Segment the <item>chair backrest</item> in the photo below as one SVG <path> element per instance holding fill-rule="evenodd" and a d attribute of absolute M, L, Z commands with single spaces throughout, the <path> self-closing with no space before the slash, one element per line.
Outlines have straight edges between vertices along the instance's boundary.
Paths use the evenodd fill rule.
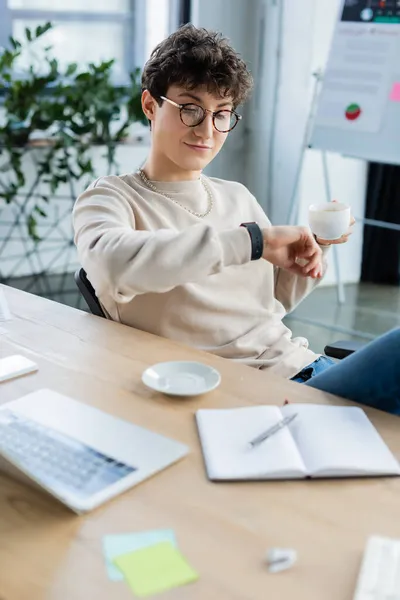
<path fill-rule="evenodd" d="M 364 346 L 365 346 L 365 342 L 358 341 L 354 340 L 345 340 L 332 343 L 325 346 L 324 351 L 325 355 L 337 359 L 342 359 L 359 350 Z"/>
<path fill-rule="evenodd" d="M 105 318 L 106 317 L 101 306 L 97 297 L 95 291 L 87 277 L 85 270 L 82 268 L 76 271 L 74 276 L 76 284 L 78 288 L 85 300 L 92 314 L 101 317 Z"/>

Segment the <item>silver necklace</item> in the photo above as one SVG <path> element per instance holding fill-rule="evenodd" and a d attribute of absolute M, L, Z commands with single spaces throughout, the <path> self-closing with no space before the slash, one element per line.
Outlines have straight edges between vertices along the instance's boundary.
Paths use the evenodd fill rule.
<path fill-rule="evenodd" d="M 207 194 L 208 202 L 208 207 L 205 213 L 198 213 L 183 205 L 167 194 L 159 190 L 155 185 L 150 182 L 142 169 L 139 169 L 138 172 L 141 178 L 145 185 L 155 192 L 170 200 L 183 209 L 195 216 L 199 218 L 203 218 L 207 216 L 211 211 L 214 205 L 213 196 L 209 185 L 203 177 L 200 178 L 201 183 Z"/>

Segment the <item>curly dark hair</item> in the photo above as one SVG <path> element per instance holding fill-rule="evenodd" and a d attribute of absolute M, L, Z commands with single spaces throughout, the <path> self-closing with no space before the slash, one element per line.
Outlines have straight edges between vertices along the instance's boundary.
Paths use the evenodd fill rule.
<path fill-rule="evenodd" d="M 232 97 L 234 109 L 248 98 L 253 85 L 253 79 L 245 63 L 237 52 L 233 49 L 228 40 L 220 33 L 201 28 L 197 28 L 191 24 L 185 24 L 156 46 L 144 67 L 142 75 L 142 88 L 147 89 L 161 105 L 160 96 L 166 95 L 169 87 L 174 84 L 181 85 L 190 90 L 200 86 L 205 86 L 210 93 L 216 93 L 222 97 Z"/>

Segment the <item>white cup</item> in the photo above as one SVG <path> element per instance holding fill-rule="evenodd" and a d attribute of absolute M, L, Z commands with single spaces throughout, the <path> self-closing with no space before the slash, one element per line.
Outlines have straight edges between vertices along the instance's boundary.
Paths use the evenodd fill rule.
<path fill-rule="evenodd" d="M 312 232 L 320 239 L 333 240 L 338 239 L 348 231 L 350 225 L 351 207 L 345 204 L 336 202 L 328 202 L 309 206 L 309 224 Z"/>

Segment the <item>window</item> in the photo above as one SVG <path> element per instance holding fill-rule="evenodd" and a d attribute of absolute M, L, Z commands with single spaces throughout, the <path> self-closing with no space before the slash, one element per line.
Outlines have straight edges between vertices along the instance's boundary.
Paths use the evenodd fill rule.
<path fill-rule="evenodd" d="M 34 28 L 50 20 L 55 26 L 39 40 L 36 47 L 52 45 L 54 55 L 60 62 L 61 67 L 67 63 L 76 62 L 82 68 L 89 62 L 96 62 L 115 58 L 114 76 L 117 85 L 128 81 L 128 73 L 136 67 L 142 67 L 154 46 L 178 26 L 178 17 L 179 1 L 173 0 L 0 0 L 0 47 L 8 46 L 8 39 L 10 35 L 19 39 L 24 38 L 25 27 Z M 19 65 L 23 70 L 32 59 L 31 55 L 21 57 Z"/>

